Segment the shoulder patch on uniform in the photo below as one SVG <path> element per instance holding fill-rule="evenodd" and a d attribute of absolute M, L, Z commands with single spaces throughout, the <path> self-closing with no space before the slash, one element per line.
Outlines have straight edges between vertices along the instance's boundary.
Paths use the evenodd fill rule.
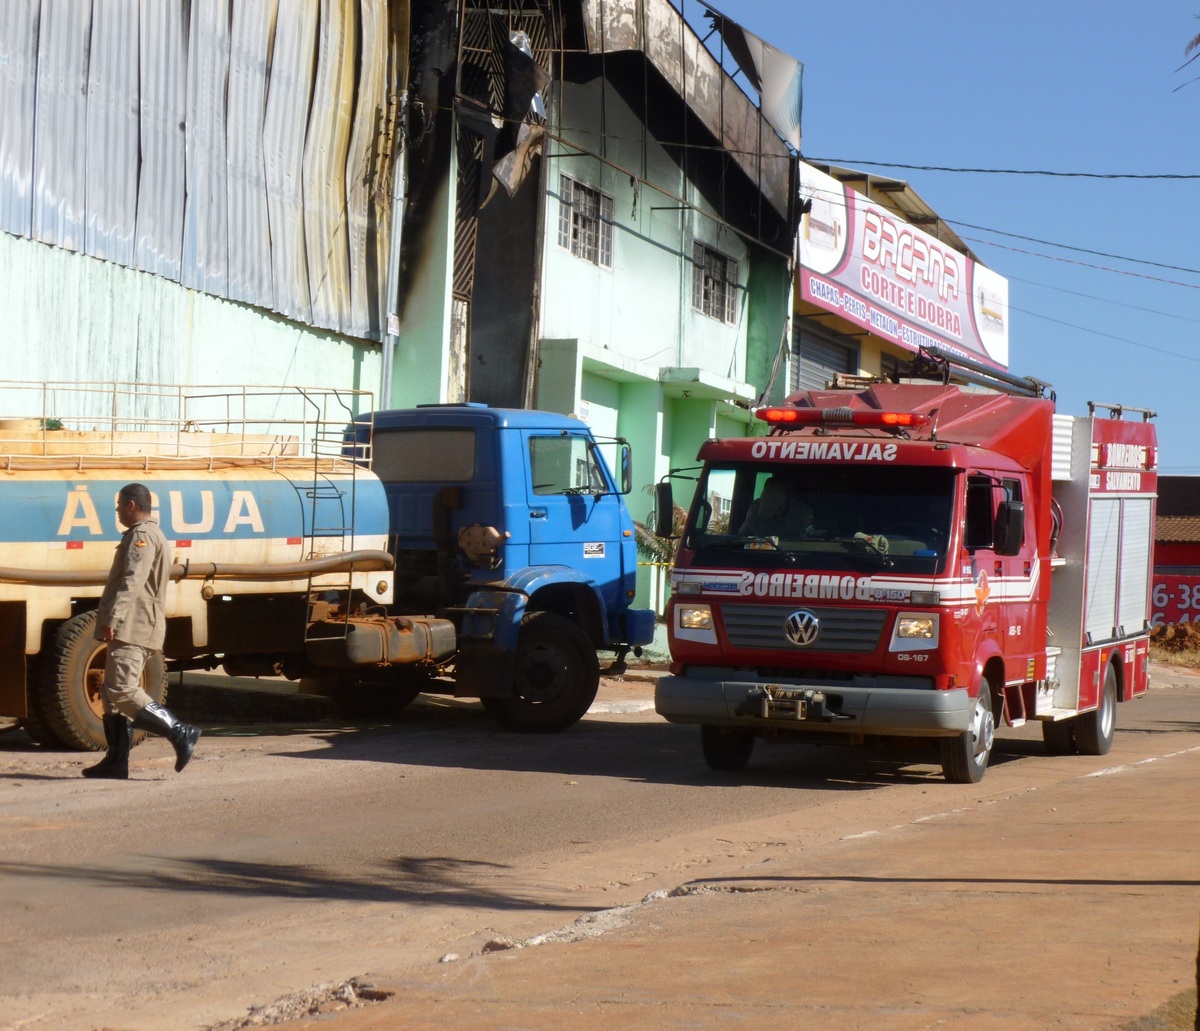
<path fill-rule="evenodd" d="M 134 546 L 139 548 L 143 548 L 147 545 L 146 541 L 142 539 L 138 539 L 134 541 Z"/>

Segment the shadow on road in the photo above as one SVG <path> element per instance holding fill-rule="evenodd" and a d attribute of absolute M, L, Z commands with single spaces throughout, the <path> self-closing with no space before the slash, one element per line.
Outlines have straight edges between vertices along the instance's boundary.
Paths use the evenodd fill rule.
<path fill-rule="evenodd" d="M 593 715 L 559 735 L 521 735 L 501 730 L 476 706 L 461 703 L 449 709 L 436 703 L 431 707 L 415 706 L 394 722 L 376 722 L 320 733 L 322 743 L 310 750 L 279 752 L 289 758 L 328 761 L 381 762 L 430 767 L 543 773 L 711 788 L 760 788 L 863 791 L 899 784 L 943 783 L 937 745 L 916 740 L 891 746 L 758 742 L 747 769 L 735 772 L 713 771 L 703 760 L 698 727 Z M 1045 754 L 1040 742 L 998 741 L 991 763 L 998 766 L 1032 754 Z"/>
<path fill-rule="evenodd" d="M 758 741 L 747 769 L 735 772 L 713 771 L 703 761 L 697 727 L 672 725 L 655 718 L 595 712 L 562 734 L 515 734 L 499 728 L 478 702 L 426 695 L 391 719 L 340 720 L 326 707 L 320 715 L 312 709 L 313 698 L 292 695 L 298 707 L 288 710 L 286 698 L 275 696 L 269 722 L 242 722 L 240 708 L 226 709 L 215 691 L 194 695 L 198 707 L 190 709 L 179 693 L 181 715 L 201 724 L 207 740 L 224 737 L 317 739 L 309 749 L 279 748 L 270 754 L 286 759 L 388 763 L 436 768 L 546 773 L 709 788 L 757 787 L 784 790 L 865 791 L 893 785 L 944 784 L 936 745 L 918 740 L 867 746 Z M 991 760 L 992 768 L 1047 754 L 1035 726 L 1019 731 L 1001 730 Z M 1200 720 L 1160 719 L 1118 728 L 1121 735 L 1167 735 L 1200 731 Z M 44 751 L 20 730 L 0 732 L 0 753 Z M 58 779 L 57 773 L 2 771 L 0 779 Z M 233 696 L 258 692 L 225 691 Z M 78 776 L 73 768 L 60 776 Z M 88 753 L 62 753 L 79 758 Z"/>
<path fill-rule="evenodd" d="M 428 904 L 499 910 L 540 909 L 552 912 L 579 912 L 578 902 L 557 904 L 486 888 L 487 881 L 511 869 L 508 865 L 447 857 L 399 857 L 361 877 L 336 875 L 315 866 L 207 858 L 168 859 L 147 856 L 143 870 L 135 864 L 121 866 L 0 863 L 0 877 L 87 882 L 91 886 L 139 891 L 158 891 L 304 900 Z"/>

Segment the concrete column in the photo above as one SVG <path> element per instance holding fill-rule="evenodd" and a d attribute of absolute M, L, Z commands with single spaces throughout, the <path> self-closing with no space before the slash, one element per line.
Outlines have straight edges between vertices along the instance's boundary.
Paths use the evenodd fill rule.
<path fill-rule="evenodd" d="M 578 339 L 552 339 L 541 341 L 539 347 L 540 362 L 536 378 L 535 405 L 537 409 L 575 415 L 579 409 L 582 375 L 582 359 Z"/>

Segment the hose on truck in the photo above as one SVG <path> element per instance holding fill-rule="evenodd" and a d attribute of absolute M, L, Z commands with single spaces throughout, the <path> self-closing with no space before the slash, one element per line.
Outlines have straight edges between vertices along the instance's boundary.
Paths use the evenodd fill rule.
<path fill-rule="evenodd" d="M 262 580 L 289 580 L 315 575 L 338 572 L 391 571 L 394 567 L 394 558 L 389 552 L 378 550 L 357 550 L 298 562 L 278 564 L 256 563 L 192 562 L 176 563 L 171 566 L 169 580 L 176 581 L 187 579 Z M 36 570 L 0 566 L 0 583 L 40 586 L 89 586 L 106 584 L 109 570 Z"/>

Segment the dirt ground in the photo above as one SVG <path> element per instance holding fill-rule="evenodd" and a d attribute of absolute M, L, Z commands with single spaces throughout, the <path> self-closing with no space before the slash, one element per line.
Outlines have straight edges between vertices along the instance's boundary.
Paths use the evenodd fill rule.
<path fill-rule="evenodd" d="M 1065 1031 L 1191 1031 L 1198 894 L 1194 787 L 1200 762 L 1200 681 L 1155 667 L 1150 696 L 1123 709 L 1110 756 L 1045 756 L 1037 726 L 1005 732 L 982 786 L 944 784 L 933 757 L 873 750 L 764 748 L 742 777 L 716 776 L 703 765 L 693 728 L 669 726 L 653 716 L 651 684 L 604 682 L 600 706 L 569 734 L 535 738 L 499 732 L 476 704 L 425 698 L 393 722 L 331 720 L 305 696 L 258 697 L 266 723 L 196 690 L 175 703 L 206 727 L 201 749 L 184 775 L 174 775 L 169 745 L 154 739 L 136 749 L 130 782 L 93 784 L 77 774 L 94 757 L 48 751 L 0 734 L 0 896 L 9 944 L 0 949 L 0 1027 L 54 1031 L 221 1029 L 302 1024 L 356 1031 L 452 1027 L 458 1030 L 655 1027 L 923 1031 L 934 1026 L 982 1031 L 1055 1026 Z M 1085 975 L 1063 976 L 1083 955 L 1094 958 Z M 864 993 L 860 971 L 875 971 Z"/>
<path fill-rule="evenodd" d="M 1200 658 L 1200 624 L 1185 624 L 1164 625 L 1153 628 L 1150 638 L 1152 650 L 1161 652 L 1168 656 L 1176 656 L 1193 653 Z"/>

